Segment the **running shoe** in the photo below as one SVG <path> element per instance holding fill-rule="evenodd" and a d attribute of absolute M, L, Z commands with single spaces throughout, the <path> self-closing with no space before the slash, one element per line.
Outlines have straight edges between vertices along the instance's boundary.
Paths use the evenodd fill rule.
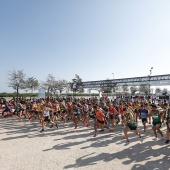
<path fill-rule="evenodd" d="M 166 140 L 165 144 L 169 144 L 170 140 Z"/>
<path fill-rule="evenodd" d="M 93 137 L 96 137 L 97 135 L 98 134 L 94 134 Z"/>
<path fill-rule="evenodd" d="M 126 146 L 131 142 L 128 141 L 126 141 L 125 146 Z"/>
<path fill-rule="evenodd" d="M 45 130 L 43 129 L 39 132 L 43 132 Z"/>
<path fill-rule="evenodd" d="M 58 125 L 57 124 L 55 125 L 58 130 Z"/>
<path fill-rule="evenodd" d="M 104 132 L 104 129 L 102 129 L 98 132 Z"/>
<path fill-rule="evenodd" d="M 52 128 L 54 126 L 52 125 L 49 127 Z"/>
<path fill-rule="evenodd" d="M 77 129 L 77 125 L 75 125 L 74 129 Z"/>
<path fill-rule="evenodd" d="M 114 129 L 109 129 L 108 133 L 109 132 L 114 132 Z"/>
<path fill-rule="evenodd" d="M 158 138 L 155 138 L 154 141 L 157 142 L 158 140 Z"/>
<path fill-rule="evenodd" d="M 143 137 L 140 137 L 140 141 L 143 142 Z"/>

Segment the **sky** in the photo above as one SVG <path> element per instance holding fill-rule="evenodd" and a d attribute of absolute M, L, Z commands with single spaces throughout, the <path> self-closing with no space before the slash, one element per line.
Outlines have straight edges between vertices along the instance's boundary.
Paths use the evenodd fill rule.
<path fill-rule="evenodd" d="M 0 92 L 11 92 L 15 91 L 8 86 L 8 73 L 14 70 L 23 70 L 27 77 L 34 77 L 41 81 L 45 81 L 49 73 L 59 79 L 63 79 L 70 81 L 75 78 L 75 74 L 79 74 L 83 81 L 90 81 L 112 79 L 114 74 L 114 79 L 145 76 L 149 75 L 151 67 L 153 66 L 152 75 L 170 74 L 169 64 L 170 58 L 170 0 L 90 0 L 0 0 L 0 68 L 1 72 L 0 77 Z"/>

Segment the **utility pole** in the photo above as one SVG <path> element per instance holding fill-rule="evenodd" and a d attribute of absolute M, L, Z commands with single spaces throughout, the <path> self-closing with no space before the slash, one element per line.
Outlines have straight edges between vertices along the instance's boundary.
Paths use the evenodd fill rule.
<path fill-rule="evenodd" d="M 150 78 L 152 73 L 153 67 L 151 67 L 150 72 L 149 76 L 148 74 L 149 78 L 149 96 L 150 94 Z"/>
<path fill-rule="evenodd" d="M 114 86 L 112 89 L 112 94 L 113 96 L 113 92 L 114 90 L 113 91 Z M 114 73 L 112 73 L 113 77 L 114 80 Z"/>

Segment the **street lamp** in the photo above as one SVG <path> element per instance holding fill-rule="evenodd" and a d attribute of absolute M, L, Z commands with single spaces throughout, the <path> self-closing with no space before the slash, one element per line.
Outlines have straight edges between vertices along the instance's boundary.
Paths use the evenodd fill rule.
<path fill-rule="evenodd" d="M 114 73 L 112 73 L 113 77 L 114 80 Z"/>
<path fill-rule="evenodd" d="M 150 93 L 150 77 L 152 73 L 153 67 L 151 67 L 150 72 L 149 76 L 148 74 L 149 78 L 149 95 Z"/>
<path fill-rule="evenodd" d="M 75 92 L 77 87 L 76 84 L 76 79 L 73 79 L 73 87 L 72 85 L 73 91 L 73 99 L 74 97 L 74 92 Z"/>
<path fill-rule="evenodd" d="M 114 87 L 112 89 L 112 94 L 113 96 Z M 114 80 L 114 73 L 112 73 L 113 77 Z"/>

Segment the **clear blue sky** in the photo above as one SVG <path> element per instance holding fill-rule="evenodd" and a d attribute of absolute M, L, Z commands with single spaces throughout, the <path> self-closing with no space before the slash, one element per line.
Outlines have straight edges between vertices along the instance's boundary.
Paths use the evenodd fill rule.
<path fill-rule="evenodd" d="M 34 77 L 41 81 L 45 80 L 48 74 L 52 74 L 58 79 L 65 79 L 69 81 L 75 77 L 77 73 L 84 81 L 110 79 L 113 77 L 112 73 L 114 73 L 114 78 L 123 78 L 141 76 L 147 76 L 151 67 L 153 67 L 153 75 L 166 74 L 170 73 L 169 65 L 170 57 L 170 0 L 0 0 L 0 68 L 1 72 L 0 77 L 0 92 L 14 92 L 8 87 L 8 72 L 14 70 L 23 70 L 27 77 Z"/>

